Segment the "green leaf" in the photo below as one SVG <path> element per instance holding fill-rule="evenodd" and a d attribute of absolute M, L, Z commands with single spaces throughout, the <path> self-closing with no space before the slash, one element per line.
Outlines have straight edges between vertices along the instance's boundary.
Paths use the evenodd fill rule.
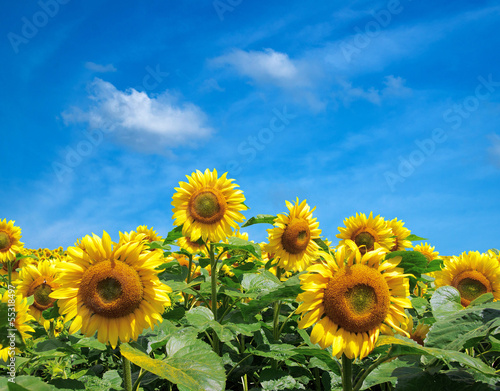
<path fill-rule="evenodd" d="M 326 243 L 320 238 L 317 238 L 315 239 L 312 240 L 320 247 L 320 249 L 328 253 L 330 252 L 330 250 Z"/>
<path fill-rule="evenodd" d="M 394 357 L 404 355 L 419 355 L 430 356 L 446 362 L 452 361 L 457 362 L 468 367 L 489 375 L 495 375 L 495 370 L 482 362 L 481 360 L 474 358 L 464 353 L 448 350 L 436 348 L 431 348 L 422 346 L 410 339 L 399 335 L 392 336 L 382 335 L 377 339 L 376 347 L 390 345 L 392 345 L 391 356 Z"/>
<path fill-rule="evenodd" d="M 422 273 L 426 271 L 428 262 L 426 257 L 421 253 L 417 251 L 394 251 L 386 255 L 386 260 L 400 255 L 402 259 L 398 266 L 404 269 L 404 273 L 408 273 L 413 275 L 418 279 Z"/>
<path fill-rule="evenodd" d="M 73 379 L 66 379 L 56 378 L 58 379 L 53 379 L 48 383 L 56 387 L 58 391 L 67 390 L 84 390 L 85 388 L 85 384 L 80 381 Z"/>
<path fill-rule="evenodd" d="M 199 340 L 184 336 L 173 336 L 166 345 L 167 353 L 168 357 L 163 360 L 156 360 L 143 353 L 127 344 L 122 344 L 120 347 L 122 355 L 135 364 L 148 371 L 177 385 L 180 391 L 223 391 L 225 388 L 225 371 L 220 357 L 211 350 L 210 346 Z"/>
<path fill-rule="evenodd" d="M 261 259 L 261 250 L 259 245 L 255 243 L 239 238 L 234 237 L 230 239 L 230 244 L 224 243 L 217 243 L 213 244 L 217 247 L 220 247 L 226 250 L 241 250 L 249 253 L 258 259 Z"/>
<path fill-rule="evenodd" d="M 398 378 L 397 370 L 400 368 L 406 368 L 405 374 L 409 374 L 418 373 L 422 372 L 422 368 L 418 368 L 418 363 L 414 359 L 410 358 L 405 360 L 397 359 L 387 362 L 385 362 L 380 365 L 369 374 L 364 381 L 361 390 L 365 390 L 374 386 L 378 384 L 389 382 L 394 386 Z M 414 362 L 409 362 L 410 359 Z"/>
<path fill-rule="evenodd" d="M 174 244 L 177 240 L 183 236 L 182 233 L 182 226 L 178 226 L 169 232 L 167 236 L 163 242 L 163 245 Z"/>
<path fill-rule="evenodd" d="M 55 391 L 58 389 L 53 385 L 51 385 L 44 382 L 38 377 L 28 376 L 15 376 L 15 383 L 8 382 L 8 391 L 32 391 L 34 390 L 39 391 Z"/>
<path fill-rule="evenodd" d="M 479 305 L 487 303 L 490 303 L 494 301 L 494 296 L 492 292 L 488 292 L 488 293 L 483 294 L 475 299 L 471 302 L 470 303 L 468 307 L 478 306 Z"/>
<path fill-rule="evenodd" d="M 451 286 L 442 286 L 437 289 L 433 294 L 430 300 L 433 316 L 438 320 L 445 318 L 449 315 L 457 312 L 463 310 L 461 303 L 460 293 L 457 289 Z"/>
<path fill-rule="evenodd" d="M 262 294 L 279 288 L 281 284 L 277 277 L 270 272 L 266 271 L 260 273 L 249 273 L 244 275 L 241 283 L 241 287 L 245 290 L 246 293 L 253 293 Z"/>
<path fill-rule="evenodd" d="M 428 240 L 428 239 L 420 237 L 416 235 L 412 234 L 410 234 L 406 239 L 406 240 L 413 241 L 424 241 Z"/>
<path fill-rule="evenodd" d="M 427 335 L 425 342 L 426 346 L 433 347 L 438 347 L 449 350 L 460 350 L 471 347 L 489 336 L 498 327 L 500 327 L 500 302 L 486 303 L 480 306 L 468 307 L 458 312 L 450 313 L 446 316 L 441 318 L 432 326 Z"/>
<path fill-rule="evenodd" d="M 257 224 L 263 223 L 274 224 L 274 219 L 275 221 L 276 217 L 277 216 L 264 214 L 260 214 L 256 216 L 249 219 L 241 226 L 242 228 Z"/>
<path fill-rule="evenodd" d="M 281 370 L 267 368 L 261 371 L 259 380 L 260 380 L 262 389 L 263 391 L 286 390 L 303 390 L 306 388 L 304 386 L 288 373 Z"/>
<path fill-rule="evenodd" d="M 85 338 L 81 338 L 71 346 L 79 348 L 82 347 L 86 347 L 91 348 L 102 351 L 106 350 L 107 348 L 105 344 L 92 337 L 83 337 Z"/>
<path fill-rule="evenodd" d="M 417 312 L 417 313 L 420 317 L 427 311 L 429 304 L 427 300 L 421 297 L 413 297 L 412 296 L 411 301 L 413 307 Z"/>
<path fill-rule="evenodd" d="M 330 353 L 323 349 L 315 347 L 297 347 L 293 350 L 299 354 L 300 354 L 314 358 L 320 361 L 325 365 L 327 369 L 322 368 L 320 369 L 328 370 L 333 372 L 337 375 L 340 375 L 340 370 L 338 362 L 336 361 Z M 313 362 L 311 359 L 311 365 Z"/>
<path fill-rule="evenodd" d="M 428 263 L 427 267 L 426 268 L 425 273 L 430 273 L 432 272 L 441 270 L 443 266 L 444 262 L 442 259 L 437 258 Z"/>
<path fill-rule="evenodd" d="M 49 308 L 43 311 L 43 317 L 47 320 L 48 320 L 60 317 L 58 305 L 57 301 L 55 301 L 52 307 Z"/>

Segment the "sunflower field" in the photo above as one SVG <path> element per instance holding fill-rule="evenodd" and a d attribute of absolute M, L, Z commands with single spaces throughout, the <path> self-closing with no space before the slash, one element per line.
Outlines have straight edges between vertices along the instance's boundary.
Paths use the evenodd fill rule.
<path fill-rule="evenodd" d="M 174 229 L 163 235 L 145 226 L 113 236 L 106 232 L 84 236 L 67 249 L 29 249 L 22 243 L 21 230 L 14 221 L 0 220 L 1 303 L 0 312 L 0 390 L 98 390 L 178 390 L 182 391 L 261 390 L 437 390 L 500 390 L 500 257 L 497 249 L 442 256 L 423 238 L 411 233 L 401 220 L 359 213 L 342 221 L 338 231 L 325 233 L 305 200 L 286 201 L 281 213 L 245 218 L 245 195 L 232 180 L 209 169 L 192 173 L 175 190 L 172 198 Z M 243 229 L 256 223 L 268 230 L 266 243 L 255 243 Z M 326 237 L 333 234 L 340 240 L 335 247 Z"/>

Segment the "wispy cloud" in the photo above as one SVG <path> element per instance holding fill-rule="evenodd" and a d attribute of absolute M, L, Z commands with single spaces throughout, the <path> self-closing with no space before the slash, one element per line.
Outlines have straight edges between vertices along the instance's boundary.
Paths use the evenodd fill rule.
<path fill-rule="evenodd" d="M 365 100 L 379 106 L 384 98 L 397 97 L 405 97 L 411 95 L 412 89 L 405 86 L 405 80 L 400 77 L 395 77 L 393 74 L 385 77 L 383 83 L 384 87 L 380 90 L 373 87 L 366 89 L 362 87 L 353 87 L 352 82 L 342 81 L 339 82 L 342 89 L 337 95 L 338 95 L 345 105 L 349 105 L 353 100 Z"/>
<path fill-rule="evenodd" d="M 491 145 L 488 149 L 490 160 L 496 167 L 500 168 L 500 136 L 496 133 L 489 136 L 490 142 L 491 140 Z"/>
<path fill-rule="evenodd" d="M 151 98 L 147 93 L 138 91 L 132 88 L 121 92 L 111 83 L 96 78 L 90 85 L 90 92 L 88 98 L 91 104 L 85 110 L 77 107 L 61 113 L 66 124 L 75 123 L 87 123 L 90 128 L 107 129 L 111 128 L 113 136 L 119 141 L 142 151 L 153 152 L 161 152 L 182 145 L 196 146 L 195 140 L 202 140 L 208 138 L 214 131 L 207 124 L 207 117 L 201 109 L 192 103 L 179 103 L 177 98 L 167 91 Z"/>
<path fill-rule="evenodd" d="M 286 53 L 277 52 L 272 49 L 268 48 L 261 51 L 247 51 L 236 49 L 229 53 L 210 60 L 212 65 L 221 67 L 228 66 L 235 70 L 241 75 L 249 77 L 256 82 L 261 84 L 270 83 L 282 86 L 288 85 L 293 82 L 295 85 L 300 84 L 307 84 L 307 80 L 299 69 L 299 65 L 294 61 L 290 59 Z"/>
<path fill-rule="evenodd" d="M 86 68 L 92 71 L 100 73 L 115 72 L 117 69 L 111 64 L 103 65 L 92 62 L 86 62 L 85 65 Z"/>

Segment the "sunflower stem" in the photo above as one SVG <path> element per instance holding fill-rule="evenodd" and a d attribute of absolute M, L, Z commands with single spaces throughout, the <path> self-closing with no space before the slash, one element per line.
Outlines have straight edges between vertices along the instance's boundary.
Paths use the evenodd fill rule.
<path fill-rule="evenodd" d="M 127 358 L 122 355 L 123 370 L 124 376 L 124 387 L 126 391 L 132 391 L 132 384 L 131 367 L 130 362 Z"/>
<path fill-rule="evenodd" d="M 214 318 L 215 321 L 218 321 L 217 308 L 217 263 L 215 259 L 214 248 L 215 247 L 213 243 L 210 243 L 209 251 L 211 266 L 211 286 L 212 290 L 211 301 L 211 305 Z M 215 331 L 213 331 L 212 344 L 214 350 L 219 356 L 220 354 L 219 337 Z"/>
<path fill-rule="evenodd" d="M 273 309 L 274 309 L 273 316 L 273 334 L 275 341 L 278 341 L 280 334 L 279 321 L 279 317 L 281 305 L 281 301 L 277 300 L 279 301 L 274 302 Z M 282 272 L 282 269 L 278 266 L 276 266 L 276 277 L 280 280 Z"/>
<path fill-rule="evenodd" d="M 344 353 L 342 356 L 342 379 L 343 391 L 353 391 L 352 384 L 352 359 L 347 358 Z"/>
<path fill-rule="evenodd" d="M 10 287 L 12 283 L 12 263 L 9 259 L 7 262 L 8 270 L 8 287 L 10 290 Z"/>
<path fill-rule="evenodd" d="M 381 364 L 386 361 L 392 358 L 391 354 L 392 350 L 392 346 L 386 355 L 382 356 L 371 364 L 368 368 L 366 368 L 356 380 L 353 390 L 354 391 L 358 391 L 362 386 L 364 381 L 369 374 Z"/>

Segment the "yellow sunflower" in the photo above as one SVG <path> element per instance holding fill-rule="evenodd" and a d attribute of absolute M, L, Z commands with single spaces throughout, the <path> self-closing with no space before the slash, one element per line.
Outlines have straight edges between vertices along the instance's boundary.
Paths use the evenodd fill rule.
<path fill-rule="evenodd" d="M 356 250 L 356 243 L 346 239 L 346 244 L 339 247 L 333 256 L 322 252 L 324 262 L 312 265 L 307 269 L 307 273 L 300 276 L 303 293 L 298 295 L 297 301 L 302 302 L 296 311 L 303 314 L 298 326 L 303 329 L 315 325 L 311 332 L 311 341 L 325 348 L 332 345 L 332 354 L 339 358 L 342 354 L 351 359 L 358 357 L 362 359 L 372 351 L 380 333 L 392 335 L 394 330 L 408 336 L 404 328 L 408 320 L 405 309 L 412 307 L 409 298 L 409 283 L 402 269 L 397 267 L 402 257 L 384 260 L 385 250 L 380 248 L 363 254 Z"/>
<path fill-rule="evenodd" d="M 487 254 L 482 254 L 477 251 L 463 252 L 459 257 L 453 256 L 451 260 L 445 260 L 444 265 L 441 271 L 434 272 L 435 281 L 434 282 L 436 287 L 447 286 L 453 286 L 460 292 L 461 298 L 461 303 L 464 307 L 469 305 L 469 303 L 484 293 L 492 292 L 495 300 L 500 300 L 500 266 L 497 260 L 488 256 Z"/>
<path fill-rule="evenodd" d="M 43 318 L 43 311 L 52 307 L 55 300 L 48 295 L 60 286 L 54 282 L 61 263 L 53 260 L 42 260 L 36 265 L 30 264 L 21 269 L 17 283 L 17 289 L 18 293 L 25 297 L 34 296 L 34 303 L 30 306 L 29 311 L 39 323 L 45 326 L 51 322 Z"/>
<path fill-rule="evenodd" d="M 275 257 L 278 261 L 278 265 L 288 271 L 294 270 L 299 271 L 304 271 L 317 256 L 319 247 L 314 240 L 319 238 L 321 233 L 317 219 L 312 217 L 312 213 L 315 209 L 315 207 L 311 209 L 304 199 L 300 204 L 297 197 L 295 205 L 287 201 L 288 214 L 278 214 L 274 222 L 274 228 L 267 230 L 268 234 L 268 241 L 267 252 Z"/>
<path fill-rule="evenodd" d="M 440 258 L 439 256 L 439 252 L 435 251 L 434 252 L 435 246 L 430 246 L 426 241 L 425 245 L 423 242 L 418 245 L 414 246 L 413 250 L 421 253 L 427 258 L 428 262 L 430 262 L 435 259 Z"/>
<path fill-rule="evenodd" d="M 352 216 L 344 220 L 345 227 L 339 227 L 340 234 L 335 235 L 340 239 L 339 246 L 344 245 L 346 240 L 353 240 L 358 247 L 360 252 L 363 254 L 374 249 L 383 248 L 387 251 L 389 251 L 395 246 L 395 240 L 391 229 L 383 218 L 378 215 L 373 218 L 373 212 L 370 212 L 368 219 L 364 213 L 356 213 L 356 216 Z"/>
<path fill-rule="evenodd" d="M 61 263 L 58 278 L 54 281 L 61 286 L 49 295 L 52 299 L 57 299 L 61 314 L 65 316 L 65 322 L 73 319 L 69 331 L 70 335 L 81 329 L 83 334 L 90 337 L 98 330 L 98 340 L 103 343 L 109 342 L 112 347 L 116 347 L 118 341 L 127 342 L 131 339 L 136 340 L 141 332 L 147 327 L 154 328 L 155 324 L 163 320 L 161 315 L 166 307 L 171 305 L 168 294 L 172 290 L 159 280 L 156 268 L 164 262 L 163 254 L 155 251 L 146 251 L 144 242 L 131 242 L 113 247 L 110 236 L 104 231 L 102 239 L 96 235 L 83 237 L 79 247 L 68 247 L 69 261 Z"/>
<path fill-rule="evenodd" d="M 182 237 L 177 240 L 177 244 L 180 248 L 185 250 L 192 254 L 195 254 L 200 253 L 208 257 L 208 252 L 206 247 L 204 243 L 201 244 L 197 241 L 193 241 L 188 237 Z"/>
<path fill-rule="evenodd" d="M 8 261 L 14 261 L 16 258 L 16 254 L 20 252 L 24 243 L 20 242 L 21 236 L 21 228 L 13 225 L 15 221 L 10 220 L 8 223 L 5 218 L 4 220 L 0 220 L 0 262 L 4 263 L 4 264 Z"/>
<path fill-rule="evenodd" d="M 244 205 L 245 198 L 242 191 L 235 189 L 238 185 L 231 183 L 233 179 L 227 179 L 225 172 L 219 179 L 216 169 L 212 172 L 207 168 L 204 174 L 198 170 L 186 179 L 190 182 L 179 182 L 179 188 L 175 188 L 176 192 L 173 196 L 173 213 L 174 225 L 181 226 L 183 236 L 189 237 L 192 242 L 201 238 L 206 242 L 219 242 L 232 234 L 232 228 L 238 229 L 237 222 L 242 222 L 245 218 L 240 212 L 248 208 Z"/>
<path fill-rule="evenodd" d="M 14 321 L 14 326 L 18 331 L 23 341 L 31 337 L 30 333 L 34 332 L 34 329 L 27 323 L 35 319 L 28 313 L 28 308 L 27 299 L 22 297 L 16 293 L 15 298 L 15 305 L 16 317 Z M 9 347 L 4 348 L 0 344 L 0 358 L 5 362 L 9 361 L 9 357 L 13 357 L 14 353 Z M 1 298 L 1 305 L 7 305 L 12 299 L 11 295 L 9 298 L 9 291 L 5 291 Z M 15 353 L 20 353 L 20 350 L 16 348 Z"/>
<path fill-rule="evenodd" d="M 122 233 L 123 232 L 119 232 L 120 239 L 119 242 L 121 244 L 126 242 L 137 241 L 145 241 L 149 243 L 156 241 L 162 241 L 163 239 L 153 228 L 149 228 L 145 225 L 141 225 L 143 226 L 138 226 L 136 230 L 134 231 Z"/>
<path fill-rule="evenodd" d="M 409 322 L 404 329 L 410 336 L 409 338 L 415 341 L 420 345 L 424 346 L 424 341 L 430 329 L 430 325 L 427 325 L 422 322 L 417 322 L 416 327 L 414 324 L 413 317 L 409 315 Z"/>
<path fill-rule="evenodd" d="M 392 230 L 395 242 L 393 246 L 389 251 L 398 251 L 413 247 L 411 241 L 405 239 L 411 234 L 411 231 L 405 227 L 403 227 L 404 223 L 403 221 L 399 221 L 395 218 L 387 222 L 387 226 Z"/>

